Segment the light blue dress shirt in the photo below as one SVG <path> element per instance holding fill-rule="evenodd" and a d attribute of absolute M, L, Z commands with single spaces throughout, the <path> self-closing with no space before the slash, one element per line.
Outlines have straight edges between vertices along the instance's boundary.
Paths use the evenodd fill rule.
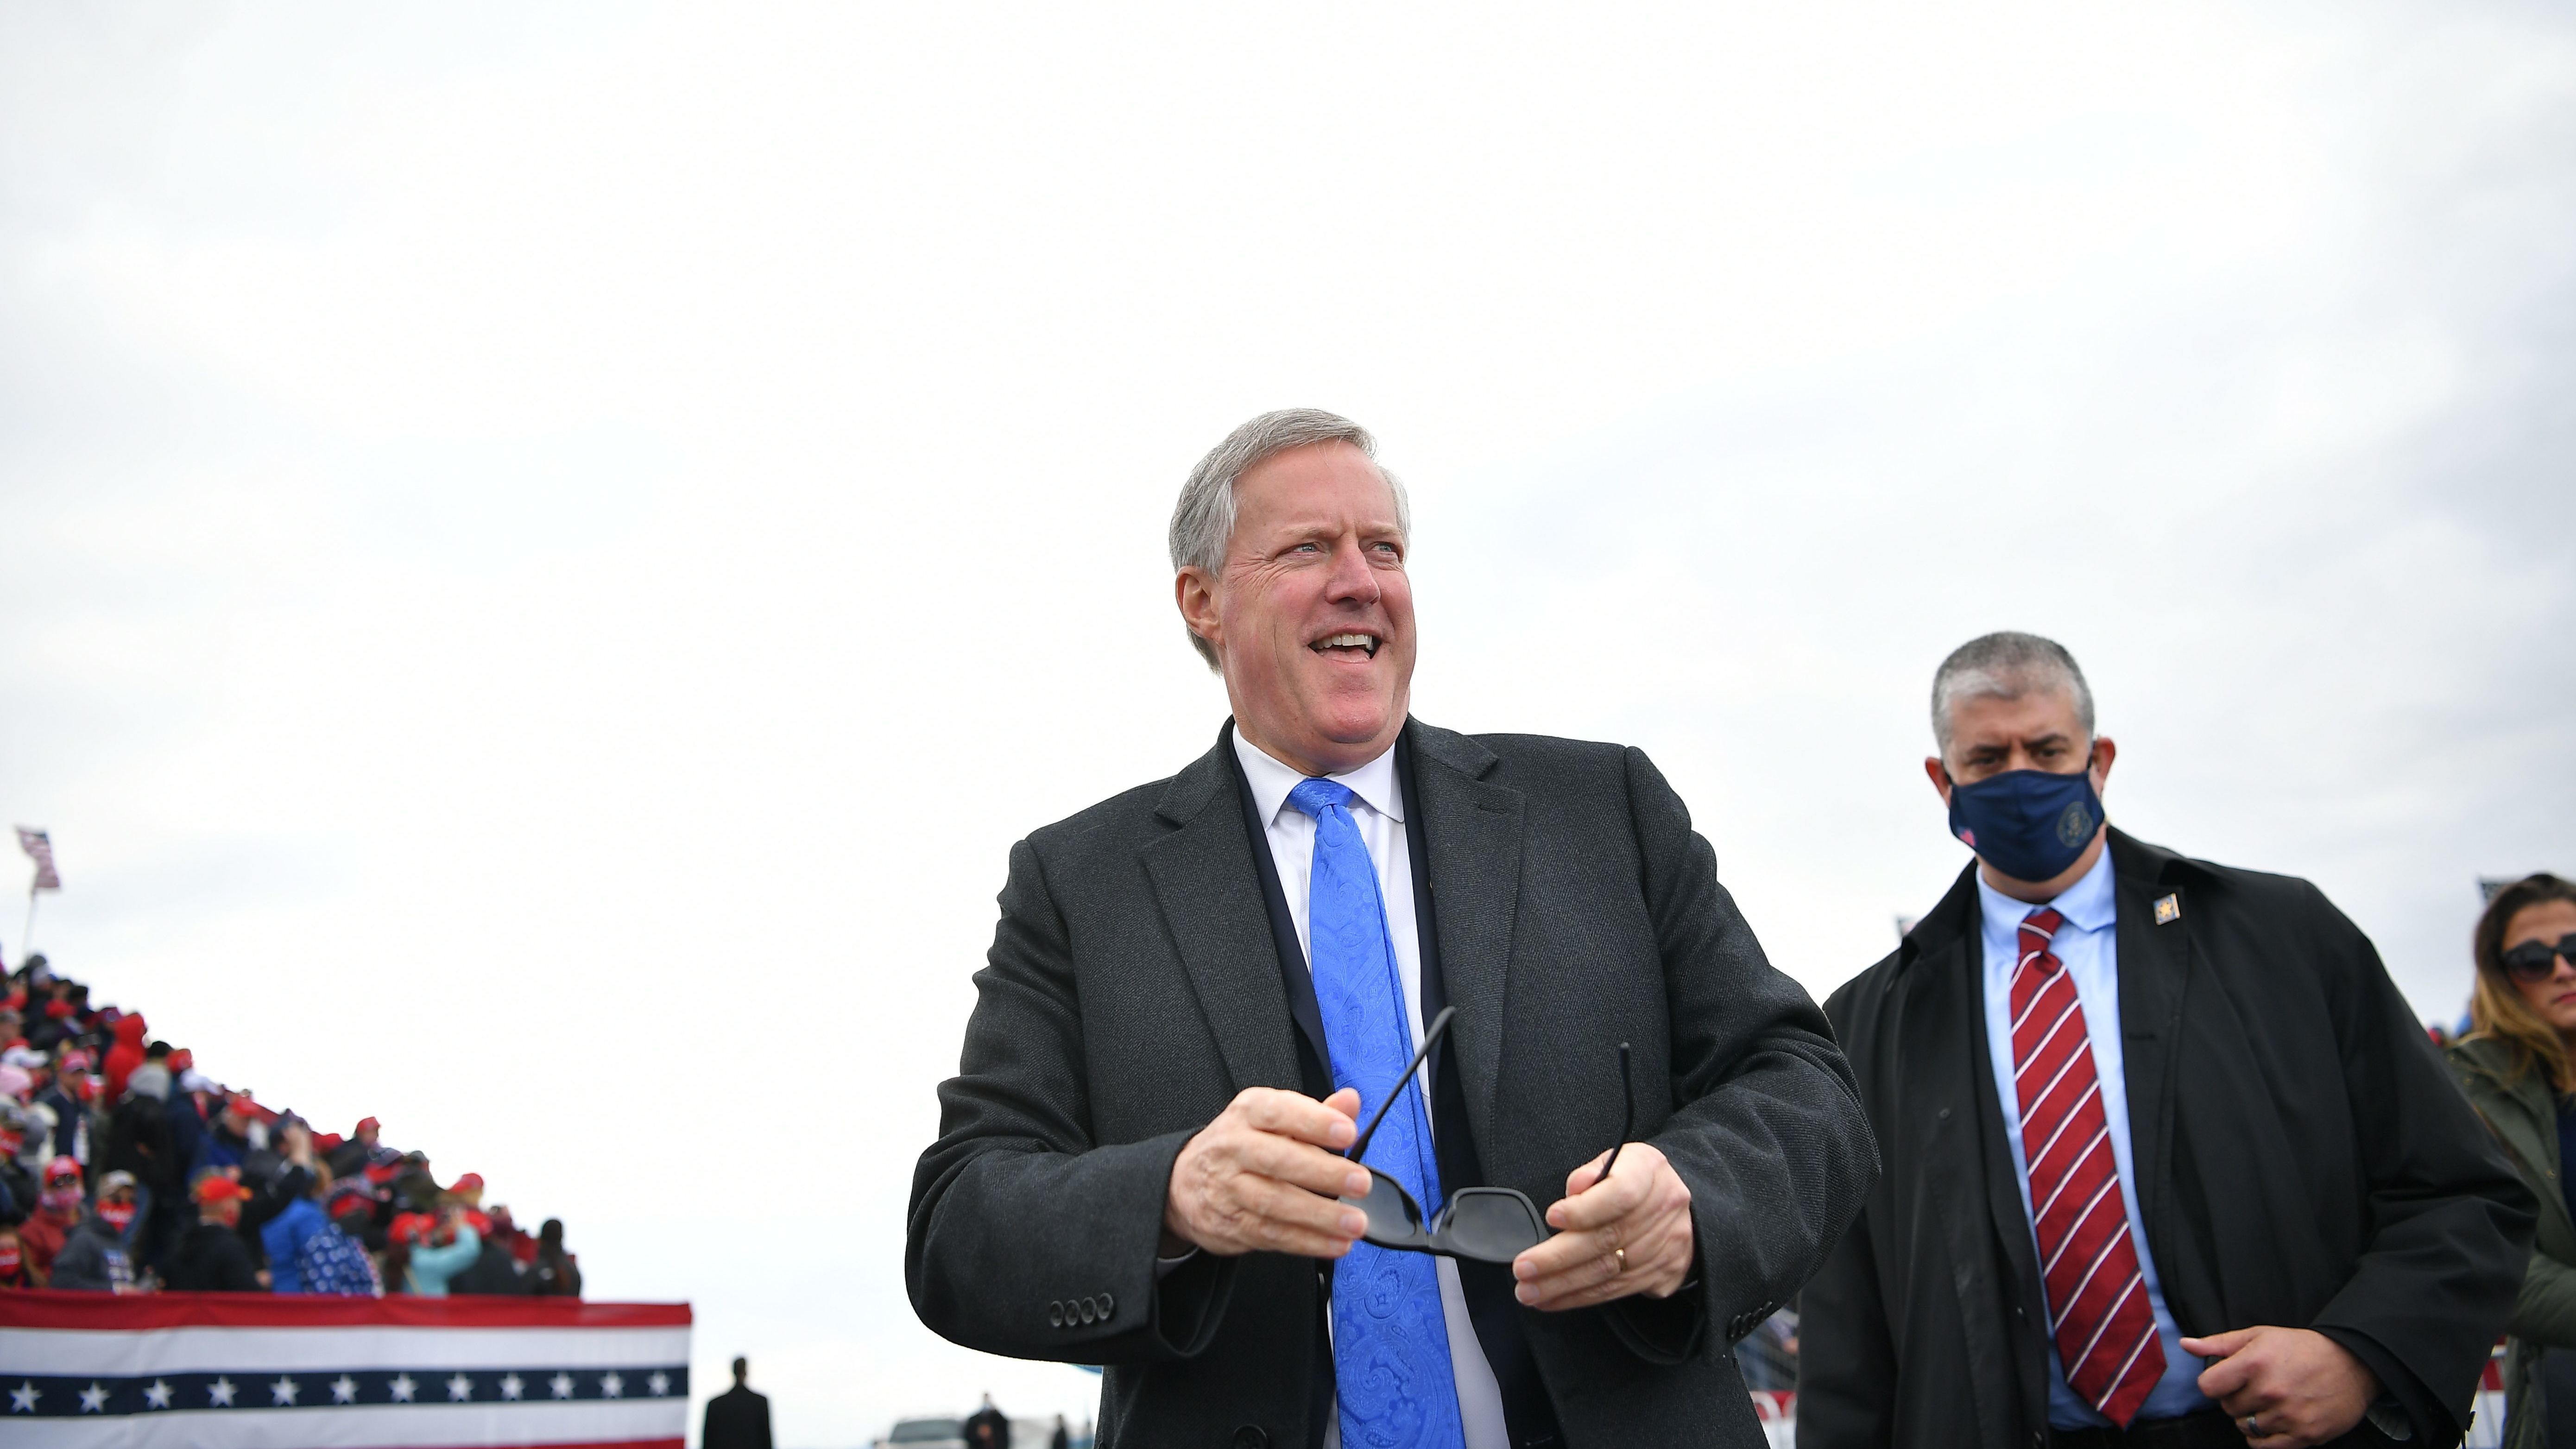
<path fill-rule="evenodd" d="M 2139 1419 L 2171 1418 L 2214 1407 L 2195 1385 L 2206 1364 L 2182 1351 L 2177 1327 L 2162 1295 L 2158 1272 L 2142 1227 L 2127 1108 L 2117 971 L 2115 877 L 2107 848 L 2092 869 L 2050 903 L 2065 918 L 2049 948 L 2072 979 L 2084 1017 L 2130 1231 L 2165 1358 L 2165 1372 L 2138 1412 Z M 1980 871 L 1977 878 L 1982 913 L 1983 1000 L 1992 1065 L 2026 1224 L 2030 1223 L 2030 1197 L 2012 1049 L 2010 986 L 2020 956 L 2019 924 L 2036 907 L 1993 890 Z M 2053 1340 L 2049 1348 L 2049 1422 L 2059 1429 L 2105 1426 L 2109 1421 L 2069 1387 Z"/>

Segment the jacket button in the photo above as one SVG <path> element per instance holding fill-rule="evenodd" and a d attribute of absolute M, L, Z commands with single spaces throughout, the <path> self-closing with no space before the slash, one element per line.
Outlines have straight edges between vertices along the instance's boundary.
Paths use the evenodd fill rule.
<path fill-rule="evenodd" d="M 1107 1293 L 1103 1293 L 1098 1296 L 1098 1309 L 1099 1319 L 1104 1322 L 1108 1321 L 1112 1316 L 1114 1311 L 1114 1299 L 1112 1295 Z"/>
<path fill-rule="evenodd" d="M 1087 1325 L 1096 1321 L 1098 1314 L 1096 1299 L 1087 1297 L 1080 1301 L 1079 1307 L 1080 1321 Z"/>
<path fill-rule="evenodd" d="M 1050 1301 L 1048 1308 L 1048 1319 L 1051 1327 L 1061 1328 L 1065 1325 L 1065 1305 L 1060 1301 Z"/>
<path fill-rule="evenodd" d="M 1234 1433 L 1232 1443 L 1235 1449 L 1267 1449 L 1269 1437 L 1264 1430 L 1257 1426 L 1247 1425 L 1239 1427 Z"/>

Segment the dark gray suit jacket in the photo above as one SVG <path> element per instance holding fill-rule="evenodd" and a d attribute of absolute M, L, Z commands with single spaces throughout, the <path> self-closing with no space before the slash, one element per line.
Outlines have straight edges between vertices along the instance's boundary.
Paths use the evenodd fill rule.
<path fill-rule="evenodd" d="M 1404 731 L 1423 842 L 1456 1079 L 1484 1179 L 1552 1203 L 1570 1171 L 1618 1138 L 1622 1114 L 1615 1045 L 1635 1046 L 1641 1136 L 1664 1150 L 1693 1192 L 1701 1287 L 1666 1304 L 1635 1300 L 1561 1315 L 1517 1311 L 1527 1346 L 1568 1444 L 1763 1443 L 1728 1349 L 1798 1288 L 1842 1231 L 1875 1172 L 1875 1150 L 1848 1071 L 1814 1002 L 1766 963 L 1678 798 L 1638 750 L 1520 735 L 1469 738 L 1415 722 Z M 1157 1282 L 1156 1250 L 1170 1166 L 1184 1142 L 1247 1086 L 1301 1087 L 1299 1036 L 1225 737 L 1175 778 L 1121 795 L 1018 843 L 957 1077 L 942 1085 L 943 1131 L 918 1165 L 909 1226 L 907 1285 L 922 1321 L 955 1342 L 1001 1354 L 1107 1365 L 1099 1443 L 1305 1445 L 1316 1443 L 1322 1289 L 1312 1262 L 1281 1255 L 1202 1256 Z"/>

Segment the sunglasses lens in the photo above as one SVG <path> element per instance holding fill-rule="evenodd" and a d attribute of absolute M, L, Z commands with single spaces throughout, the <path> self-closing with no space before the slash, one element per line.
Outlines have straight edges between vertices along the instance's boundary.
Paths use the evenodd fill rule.
<path fill-rule="evenodd" d="M 2501 963 L 2512 977 L 2519 981 L 2534 982 L 2544 980 L 2554 974 L 2559 954 L 2558 950 L 2547 942 L 2533 941 L 2524 943 L 2502 954 Z"/>
<path fill-rule="evenodd" d="M 1343 1198 L 1344 1202 L 1359 1207 L 1368 1218 L 1363 1236 L 1366 1241 L 1387 1246 L 1419 1245 L 1425 1238 L 1417 1206 L 1401 1186 L 1385 1175 L 1371 1169 L 1371 1191 L 1366 1198 L 1358 1200 Z"/>
<path fill-rule="evenodd" d="M 1470 1188 L 1459 1191 L 1447 1210 L 1441 1239 L 1443 1247 L 1459 1256 L 1487 1262 L 1507 1263 L 1545 1239 L 1547 1233 L 1534 1205 L 1523 1195 L 1507 1189 Z"/>

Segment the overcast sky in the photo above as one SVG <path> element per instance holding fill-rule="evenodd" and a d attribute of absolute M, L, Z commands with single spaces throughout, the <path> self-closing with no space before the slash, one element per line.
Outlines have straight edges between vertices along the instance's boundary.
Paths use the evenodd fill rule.
<path fill-rule="evenodd" d="M 1011 1411 L 1088 1413 L 1096 1379 L 955 1350 L 917 1326 L 901 1290 L 902 1207 L 971 998 L 1011 840 L 1204 750 L 1226 710 L 1173 615 L 1160 537 L 1180 478 L 1237 421 L 1300 403 L 1362 419 L 1414 492 L 1425 719 L 1639 743 L 1680 788 L 1771 955 L 1819 996 L 1884 953 L 1965 861 L 1922 774 L 1929 672 L 1949 647 L 1998 626 L 2048 632 L 2084 662 L 2122 755 L 2106 799 L 2126 829 L 2197 856 L 2313 878 L 2371 934 L 2424 1016 L 2461 1009 L 2477 875 L 2575 868 L 2576 19 L 2558 5 L 1319 8 L 270 6 L 23 4 L 0 16 L 0 808 L 55 833 L 67 889 L 42 903 L 35 943 L 226 1078 L 338 1128 L 365 1112 L 530 1217 L 562 1215 L 597 1296 L 694 1300 L 701 1391 L 748 1351 L 790 1446 L 846 1445 L 990 1387 Z"/>

